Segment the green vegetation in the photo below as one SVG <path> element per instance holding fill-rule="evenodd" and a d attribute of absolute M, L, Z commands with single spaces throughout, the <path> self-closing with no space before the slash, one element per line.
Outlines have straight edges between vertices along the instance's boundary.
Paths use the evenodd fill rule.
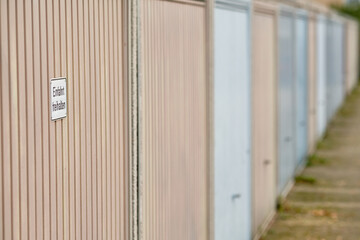
<path fill-rule="evenodd" d="M 360 20 L 360 4 L 353 2 L 355 3 L 351 3 L 344 5 L 339 6 L 337 5 L 333 5 L 332 7 L 340 13 L 343 14 L 350 16 L 357 19 L 359 22 Z"/>
<path fill-rule="evenodd" d="M 317 183 L 316 182 L 316 179 L 312 177 L 300 175 L 300 176 L 295 177 L 296 184 L 297 183 L 313 184 Z"/>
<path fill-rule="evenodd" d="M 279 212 L 283 211 L 284 205 L 284 198 L 280 196 L 277 198 L 277 203 L 276 201 L 277 205 L 277 209 Z"/>
<path fill-rule="evenodd" d="M 353 113 L 352 109 L 348 107 L 344 106 L 339 110 L 338 115 L 341 117 L 350 117 Z"/>
<path fill-rule="evenodd" d="M 310 156 L 309 155 L 307 163 L 307 167 L 310 167 L 319 165 L 323 165 L 327 163 L 327 160 L 325 158 L 321 157 L 320 157 L 316 154 L 314 154 Z"/>
<path fill-rule="evenodd" d="M 317 144 L 317 148 L 318 150 L 331 149 L 334 147 L 334 140 L 330 139 L 331 138 L 324 137 L 324 139 L 323 140 L 318 142 Z"/>

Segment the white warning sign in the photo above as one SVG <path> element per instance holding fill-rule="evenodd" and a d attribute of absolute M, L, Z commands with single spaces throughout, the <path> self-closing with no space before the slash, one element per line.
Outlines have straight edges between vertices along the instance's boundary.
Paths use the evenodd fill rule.
<path fill-rule="evenodd" d="M 67 116 L 67 93 L 66 78 L 54 78 L 50 80 L 50 104 L 51 120 L 53 121 L 64 118 Z"/>

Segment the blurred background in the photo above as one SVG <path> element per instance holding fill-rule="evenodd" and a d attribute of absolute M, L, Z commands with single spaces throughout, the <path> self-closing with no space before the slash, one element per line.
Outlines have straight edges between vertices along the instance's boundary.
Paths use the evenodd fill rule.
<path fill-rule="evenodd" d="M 52 0 L 0 0 L 0 240 L 28 239 L 210 240 L 252 240 L 264 239 L 287 240 L 360 240 L 360 102 L 359 73 L 359 26 L 360 10 L 358 1 L 324 0 Z"/>

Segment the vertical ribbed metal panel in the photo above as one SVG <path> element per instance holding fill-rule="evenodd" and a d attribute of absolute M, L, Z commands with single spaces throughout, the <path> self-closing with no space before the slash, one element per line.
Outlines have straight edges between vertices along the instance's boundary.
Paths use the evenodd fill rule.
<path fill-rule="evenodd" d="M 253 165 L 252 188 L 253 193 L 252 202 L 253 215 L 252 222 L 252 229 L 253 235 L 261 236 L 271 218 L 275 212 L 276 202 L 276 176 L 277 156 L 276 152 L 277 148 L 276 134 L 277 126 L 276 124 L 277 102 L 276 94 L 277 90 L 277 61 L 276 54 L 277 44 L 276 11 L 272 5 L 255 4 L 253 16 L 253 50 L 252 89 L 252 167 Z"/>
<path fill-rule="evenodd" d="M 316 19 L 313 15 L 309 18 L 308 31 L 308 45 L 309 43 L 308 52 L 308 65 L 307 63 L 308 69 L 308 152 L 311 153 L 314 151 L 317 139 L 317 110 L 318 112 L 317 105 L 317 63 L 316 59 L 317 55 L 316 42 Z"/>
<path fill-rule="evenodd" d="M 337 20 L 330 19 L 327 23 L 327 55 L 326 59 L 327 69 L 327 77 L 326 81 L 327 87 L 326 95 L 327 93 L 327 102 L 326 113 L 327 121 L 328 123 L 337 111 L 341 104 L 344 96 L 344 81 L 345 81 L 343 68 L 344 62 L 344 46 L 343 23 Z"/>
<path fill-rule="evenodd" d="M 317 20 L 316 27 L 316 57 L 317 75 L 316 73 L 317 79 L 317 98 L 317 138 L 321 138 L 324 134 L 326 129 L 327 117 L 326 118 L 327 98 L 326 94 L 327 90 L 326 80 L 327 74 L 327 70 L 326 59 L 327 55 L 326 51 L 327 47 L 326 19 L 320 15 Z"/>
<path fill-rule="evenodd" d="M 348 20 L 346 28 L 346 65 L 345 69 L 346 73 L 346 83 L 345 85 L 347 94 L 348 93 L 352 92 L 351 91 L 357 83 L 358 81 L 358 34 L 359 36 L 358 30 L 358 26 L 357 22 L 352 20 Z"/>
<path fill-rule="evenodd" d="M 336 58 L 336 63 L 335 63 L 337 67 L 336 81 L 335 90 L 336 100 L 334 114 L 335 114 L 342 104 L 342 103 L 344 99 L 345 90 L 344 88 L 346 80 L 345 75 L 345 50 L 345 25 L 343 21 L 341 20 L 336 24 L 335 33 L 334 31 L 335 46 L 334 46 L 336 50 L 335 54 Z"/>
<path fill-rule="evenodd" d="M 336 77 L 336 66 L 334 66 L 335 62 L 334 55 L 335 49 L 333 49 L 335 39 L 333 39 L 334 26 L 334 22 L 330 21 L 332 20 L 327 20 L 326 25 L 326 37 L 327 41 L 326 50 L 326 69 L 327 73 L 326 84 L 326 97 L 327 101 L 326 108 L 326 125 L 328 124 L 332 116 L 334 107 L 335 97 L 333 96 L 334 88 L 334 84 Z"/>
<path fill-rule="evenodd" d="M 284 9 L 280 11 L 278 26 L 278 70 L 278 105 L 278 145 L 279 153 L 278 176 L 278 192 L 279 194 L 286 190 L 287 184 L 291 181 L 296 165 L 296 158 L 295 151 L 296 143 L 295 118 L 296 116 L 295 91 L 295 23 L 294 14 L 292 10 Z"/>
<path fill-rule="evenodd" d="M 251 152 L 250 147 L 251 143 L 250 106 L 251 89 L 250 84 L 250 55 L 249 8 L 248 4 L 223 1 L 216 3 L 214 22 L 214 111 L 214 163 L 215 169 L 214 173 L 215 195 L 215 240 L 230 239 L 251 239 L 251 234 Z"/>
<path fill-rule="evenodd" d="M 0 149 L 0 180 L 0 199 L 2 207 L 0 211 L 0 239 L 127 239 L 127 191 L 125 175 L 127 168 L 126 156 L 127 138 L 127 117 L 126 108 L 127 88 L 124 76 L 123 23 L 123 1 L 72 0 L 56 1 L 49 0 L 15 1 L 1 0 L 0 11 L 1 64 Z M 49 87 L 50 79 L 55 77 L 67 77 L 68 114 L 66 118 L 55 122 L 50 120 Z"/>
<path fill-rule="evenodd" d="M 295 91 L 296 99 L 296 155 L 297 165 L 301 164 L 306 159 L 308 146 L 307 142 L 308 121 L 308 68 L 308 18 L 307 13 L 303 12 L 302 10 L 298 10 L 296 21 L 296 47 L 296 93 Z"/>
<path fill-rule="evenodd" d="M 205 51 L 206 47 L 205 36 L 205 4 L 201 2 L 186 1 L 143 0 L 140 6 L 140 112 L 140 199 L 140 239 L 149 239 L 164 240 L 207 239 L 207 200 L 206 121 L 206 66 Z"/>

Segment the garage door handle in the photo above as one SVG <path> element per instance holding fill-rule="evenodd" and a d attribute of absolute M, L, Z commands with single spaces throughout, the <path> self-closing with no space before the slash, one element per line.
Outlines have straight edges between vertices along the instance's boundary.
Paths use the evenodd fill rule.
<path fill-rule="evenodd" d="M 232 196 L 232 200 L 235 200 L 241 197 L 241 194 L 237 193 L 239 194 L 233 194 Z"/>
<path fill-rule="evenodd" d="M 265 165 L 269 165 L 271 162 L 271 160 L 267 159 L 265 159 L 264 162 Z"/>

